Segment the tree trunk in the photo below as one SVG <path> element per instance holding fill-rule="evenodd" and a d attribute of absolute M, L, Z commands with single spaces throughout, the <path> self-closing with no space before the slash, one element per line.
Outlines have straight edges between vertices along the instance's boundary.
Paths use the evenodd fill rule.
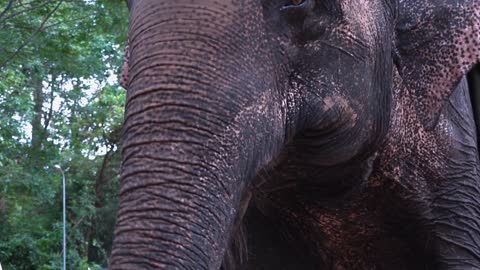
<path fill-rule="evenodd" d="M 33 92 L 33 98 L 34 104 L 33 117 L 31 122 L 32 130 L 31 146 L 31 150 L 33 154 L 37 153 L 41 151 L 44 134 L 44 129 L 42 124 L 43 112 L 44 95 L 43 90 L 43 84 L 42 77 L 37 74 L 33 73 L 31 79 L 31 85 Z"/>

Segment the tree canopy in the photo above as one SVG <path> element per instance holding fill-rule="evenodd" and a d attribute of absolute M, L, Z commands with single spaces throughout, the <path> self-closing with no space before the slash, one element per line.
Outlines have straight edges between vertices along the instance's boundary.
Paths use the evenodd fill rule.
<path fill-rule="evenodd" d="M 88 269 L 106 265 L 111 246 L 117 204 L 120 140 L 124 106 L 125 92 L 118 84 L 117 79 L 121 67 L 128 26 L 128 12 L 123 0 L 0 0 L 0 262 L 4 270 L 31 269 L 60 269 L 62 261 L 62 174 L 53 167 L 59 164 L 65 174 L 67 182 L 67 256 L 68 269 Z"/>

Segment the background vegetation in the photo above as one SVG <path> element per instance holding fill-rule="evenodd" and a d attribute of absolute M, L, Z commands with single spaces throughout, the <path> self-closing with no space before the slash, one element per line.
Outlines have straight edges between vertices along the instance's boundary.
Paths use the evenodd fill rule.
<path fill-rule="evenodd" d="M 36 269 L 61 269 L 62 255 L 62 190 L 61 173 L 53 168 L 57 164 L 62 167 L 67 179 L 67 201 L 68 269 L 95 269 L 106 265 L 111 246 L 117 201 L 120 137 L 125 95 L 125 91 L 119 87 L 116 79 L 122 62 L 128 24 L 128 13 L 124 0 L 0 0 L 0 261 L 4 270 Z"/>

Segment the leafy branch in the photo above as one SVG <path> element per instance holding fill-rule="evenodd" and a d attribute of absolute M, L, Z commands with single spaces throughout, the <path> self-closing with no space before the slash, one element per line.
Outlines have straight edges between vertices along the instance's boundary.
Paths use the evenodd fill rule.
<path fill-rule="evenodd" d="M 35 40 L 35 37 L 45 28 L 43 28 L 46 23 L 50 18 L 57 10 L 60 6 L 64 0 L 60 0 L 58 4 L 55 6 L 53 10 L 52 10 L 45 16 L 40 25 L 36 30 L 29 38 L 28 40 L 24 42 L 21 46 L 16 49 L 16 51 L 0 64 L 0 69 L 4 68 L 10 61 L 14 58 L 28 45 Z M 51 1 L 51 0 L 47 2 L 47 3 Z"/>

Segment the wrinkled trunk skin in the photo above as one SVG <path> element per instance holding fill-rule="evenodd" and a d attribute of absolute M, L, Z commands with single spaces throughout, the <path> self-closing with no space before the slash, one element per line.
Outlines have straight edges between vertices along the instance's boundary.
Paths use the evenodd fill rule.
<path fill-rule="evenodd" d="M 131 16 L 129 33 L 131 54 L 129 66 L 130 75 L 124 130 L 123 163 L 119 210 L 110 269 L 219 269 L 247 181 L 280 150 L 276 148 L 283 144 L 285 115 L 280 96 L 275 90 L 272 77 L 267 72 L 273 64 L 262 42 L 259 1 L 209 0 L 186 0 L 166 1 L 150 0 L 146 1 L 130 1 Z"/>

